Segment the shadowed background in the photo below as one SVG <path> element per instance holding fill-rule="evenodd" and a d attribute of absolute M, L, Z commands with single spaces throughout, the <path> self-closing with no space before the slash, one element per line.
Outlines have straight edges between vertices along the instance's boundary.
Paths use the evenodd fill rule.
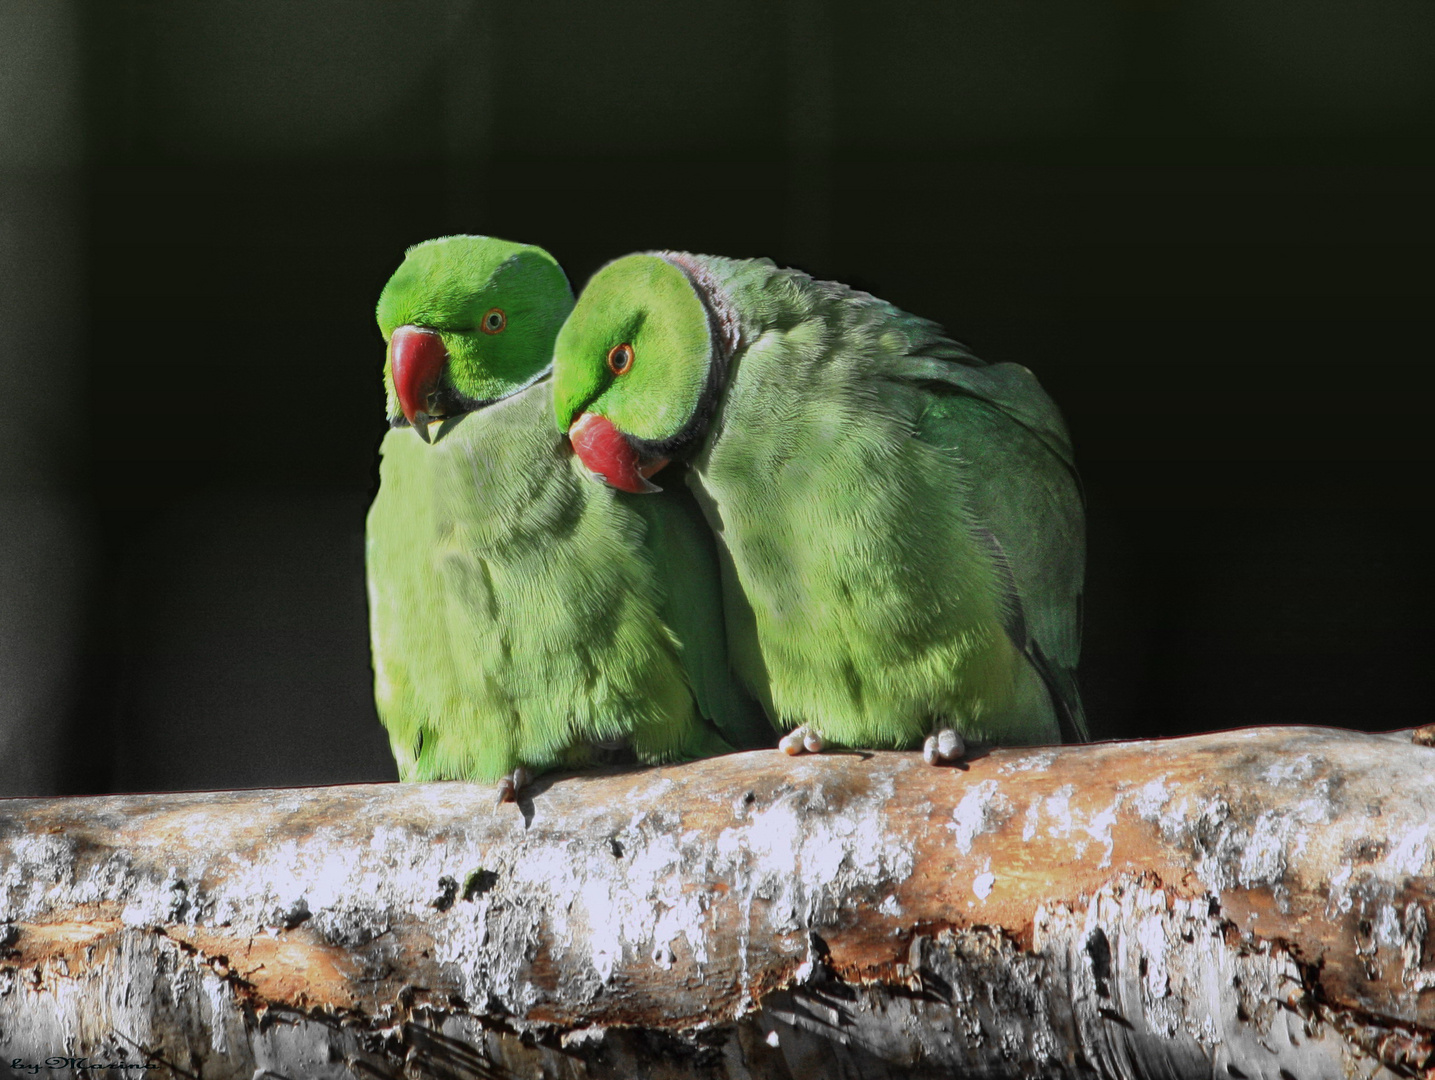
<path fill-rule="evenodd" d="M 941 323 L 981 355 L 1034 368 L 1070 421 L 1088 496 L 1090 553 L 1082 682 L 1096 736 L 1124 738 L 1262 723 L 1318 723 L 1384 729 L 1430 721 L 1435 597 L 1428 526 L 1435 405 L 1422 384 L 1430 359 L 1435 176 L 1435 10 L 1422 0 L 1241 2 L 994 4 L 637 0 L 600 5 L 528 0 L 154 2 L 19 0 L 0 12 L 0 745 L 0 793 L 61 793 L 342 782 L 395 776 L 370 697 L 361 535 L 384 427 L 375 298 L 410 243 L 451 232 L 485 232 L 548 247 L 578 286 L 609 257 L 650 246 L 758 256 L 852 283 Z"/>

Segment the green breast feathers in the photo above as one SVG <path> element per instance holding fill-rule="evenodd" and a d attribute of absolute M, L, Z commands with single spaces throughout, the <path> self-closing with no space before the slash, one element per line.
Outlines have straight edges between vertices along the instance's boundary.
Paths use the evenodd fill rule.
<path fill-rule="evenodd" d="M 623 491 L 651 491 L 671 462 L 679 462 L 719 544 L 731 660 L 745 683 L 789 734 L 783 744 L 791 753 L 835 743 L 859 747 L 923 746 L 931 762 L 960 757 L 964 739 L 1029 744 L 1085 735 L 1075 679 L 1084 548 L 1083 509 L 1066 432 L 1059 415 L 1030 372 L 1011 364 L 987 365 L 944 337 L 938 328 L 869 295 L 762 262 L 658 252 L 621 258 L 594 275 L 559 335 L 555 352 L 554 401 L 557 423 L 589 468 Z"/>
<path fill-rule="evenodd" d="M 379 300 L 390 430 L 382 445 L 381 486 L 368 519 L 368 570 L 376 698 L 403 778 L 497 780 L 500 798 L 513 798 L 534 771 L 589 761 L 600 748 L 624 744 L 642 761 L 674 760 L 771 743 L 775 724 L 789 753 L 846 747 L 921 747 L 930 763 L 959 759 L 967 742 L 1034 743 L 1086 737 L 1076 680 L 1084 551 L 1084 514 L 1068 436 L 1057 410 L 1025 367 L 982 362 L 926 322 L 869 295 L 762 262 L 664 252 L 624 257 L 598 271 L 575 304 L 562 270 L 546 251 L 484 237 L 450 237 L 412 248 Z"/>
<path fill-rule="evenodd" d="M 392 429 L 383 441 L 379 491 L 368 518 L 367 563 L 376 700 L 403 778 L 499 781 L 500 798 L 511 798 L 534 771 L 587 761 L 597 747 L 624 743 L 643 761 L 675 760 L 754 744 L 767 734 L 760 714 L 728 673 L 717 549 L 694 502 L 683 491 L 648 500 L 596 485 L 553 426 L 550 369 L 553 340 L 573 301 L 564 275 L 546 251 L 484 237 L 451 237 L 412 248 L 380 299 L 378 317 L 388 348 L 384 374 Z"/>

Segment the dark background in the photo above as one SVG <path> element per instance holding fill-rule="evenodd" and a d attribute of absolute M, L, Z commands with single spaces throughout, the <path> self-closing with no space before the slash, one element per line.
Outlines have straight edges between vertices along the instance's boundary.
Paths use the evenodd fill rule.
<path fill-rule="evenodd" d="M 1089 500 L 1090 554 L 1083 684 L 1097 737 L 1138 737 L 1253 724 L 1314 723 L 1385 729 L 1430 721 L 1435 603 L 1428 528 L 1435 407 L 1422 379 L 1431 363 L 1435 11 L 1425 0 L 1137 2 L 892 3 L 490 0 L 181 2 L 17 0 L 0 15 L 0 792 L 55 793 L 342 782 L 394 776 L 370 697 L 361 535 L 383 424 L 375 298 L 409 243 L 450 232 L 483 232 L 547 246 L 579 286 L 604 260 L 634 249 L 669 247 L 774 260 L 859 285 L 943 324 L 984 356 L 1033 367 L 1069 418 Z"/>

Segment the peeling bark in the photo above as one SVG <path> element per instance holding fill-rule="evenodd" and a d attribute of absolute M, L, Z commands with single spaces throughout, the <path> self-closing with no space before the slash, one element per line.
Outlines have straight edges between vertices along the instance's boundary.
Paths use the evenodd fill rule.
<path fill-rule="evenodd" d="M 894 1077 L 963 1076 L 1296 1078 L 1435 1075 L 1435 749 L 1411 739 L 1308 727 L 1233 731 L 1177 740 L 994 751 L 958 769 L 931 769 L 912 753 L 833 754 L 793 759 L 769 750 L 664 768 L 540 778 L 519 804 L 493 808 L 491 788 L 450 783 L 0 801 L 0 1067 L 84 1055 L 90 1063 L 157 1064 L 143 1075 L 230 1077 Z"/>

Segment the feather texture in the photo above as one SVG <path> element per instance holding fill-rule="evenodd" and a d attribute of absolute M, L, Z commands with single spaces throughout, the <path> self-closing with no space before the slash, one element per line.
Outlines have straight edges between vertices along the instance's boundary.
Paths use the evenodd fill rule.
<path fill-rule="evenodd" d="M 561 334 L 555 358 L 560 427 L 584 410 L 595 411 L 648 447 L 693 446 L 687 480 L 720 544 L 732 663 L 783 728 L 812 724 L 828 741 L 858 747 L 911 747 L 938 726 L 953 726 L 969 738 L 1012 743 L 1058 741 L 1063 722 L 1074 736 L 1085 732 L 1073 674 L 1079 649 L 1079 601 L 1084 553 L 1083 512 L 1068 437 L 1055 406 L 1024 367 L 985 364 L 945 337 L 937 326 L 864 293 L 770 264 L 667 252 L 619 260 L 595 276 Z M 570 369 L 590 364 L 609 334 L 656 326 L 621 380 Z M 699 321 L 681 304 L 646 298 L 652 281 L 664 281 L 658 260 L 680 269 L 707 312 Z M 684 368 L 698 344 L 722 383 L 716 394 L 685 389 L 702 382 Z M 647 408 L 643 398 L 686 393 L 687 419 L 677 427 L 657 420 L 676 411 L 674 399 Z M 688 332 L 682 346 L 664 352 L 676 326 Z"/>
<path fill-rule="evenodd" d="M 637 501 L 594 482 L 551 425 L 552 385 L 546 375 L 559 326 L 573 304 L 565 276 L 546 251 L 485 237 L 449 237 L 415 246 L 383 291 L 377 315 L 390 349 L 385 375 L 392 424 L 381 448 L 380 487 L 367 520 L 367 565 L 376 701 L 404 780 L 500 780 L 522 766 L 530 772 L 587 761 L 594 749 L 624 742 L 645 762 L 700 756 L 730 750 L 714 723 L 741 747 L 773 738 L 752 722 L 758 708 L 736 683 L 727 663 L 716 552 L 686 491 Z M 424 353 L 395 383 L 395 355 L 417 341 Z"/>
<path fill-rule="evenodd" d="M 649 522 L 618 493 L 588 480 L 549 425 L 551 383 L 546 381 L 459 420 L 442 439 L 428 446 L 406 429 L 391 430 L 382 445 L 381 486 L 368 518 L 368 576 L 376 697 L 404 780 L 497 779 L 521 764 L 533 769 L 583 764 L 593 743 L 629 740 L 641 760 L 658 761 L 725 751 L 730 748 L 701 722 L 682 660 L 683 645 L 661 615 L 669 597 L 657 574 L 659 565 L 677 581 L 701 576 L 703 567 L 666 550 L 655 560 Z M 692 604 L 689 624 L 721 626 L 721 610 Z M 699 678 L 720 684 L 724 665 L 719 655 Z M 716 604 L 716 574 L 711 570 L 706 599 Z M 705 590 L 689 583 L 687 601 Z"/>

